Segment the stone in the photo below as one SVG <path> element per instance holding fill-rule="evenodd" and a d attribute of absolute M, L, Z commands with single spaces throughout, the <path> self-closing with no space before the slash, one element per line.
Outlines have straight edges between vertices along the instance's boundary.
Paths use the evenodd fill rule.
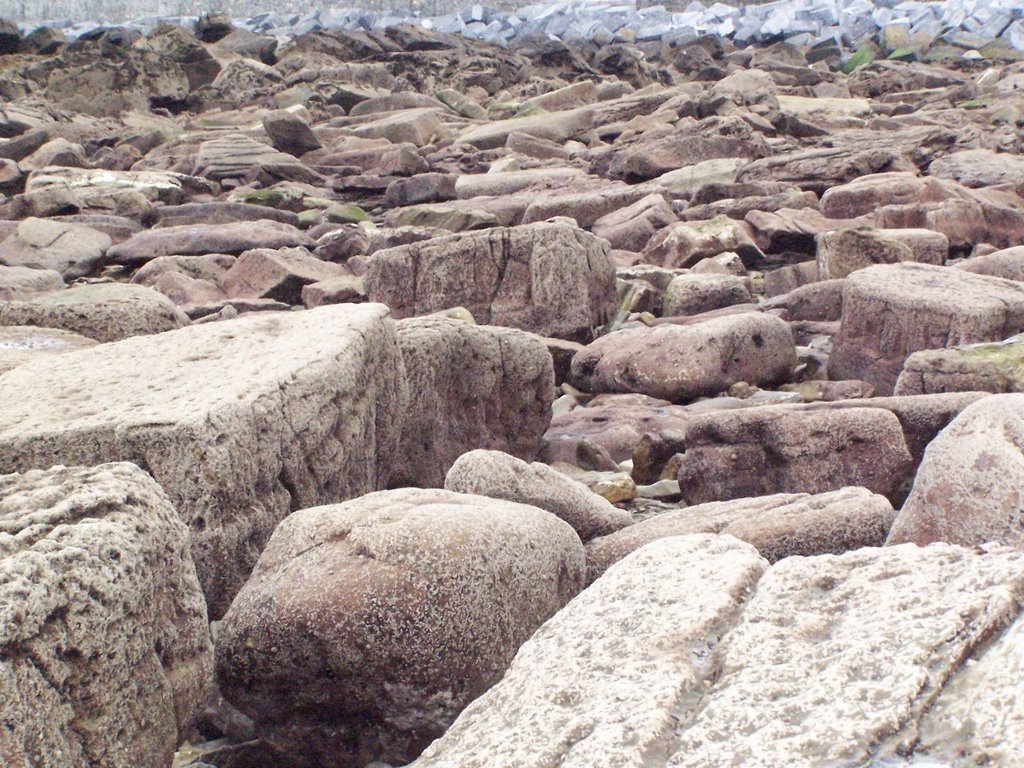
<path fill-rule="evenodd" d="M 619 509 L 580 483 L 539 462 L 529 463 L 503 452 L 490 450 L 474 450 L 460 456 L 447 473 L 444 484 L 446 490 L 507 500 L 544 509 L 571 525 L 583 543 L 613 533 L 633 523 L 629 513 Z"/>
<path fill-rule="evenodd" d="M 27 300 L 0 303 L 0 326 L 14 326 L 29 325 L 71 331 L 101 342 L 114 341 L 137 335 L 156 334 L 186 326 L 190 320 L 168 298 L 148 287 L 114 283 L 77 284 L 64 290 L 43 294 Z"/>
<path fill-rule="evenodd" d="M 252 174 L 261 175 L 274 181 L 284 179 L 292 181 L 316 184 L 324 180 L 311 169 L 301 164 L 295 156 L 278 150 L 242 134 L 227 134 L 200 143 L 193 171 L 194 175 L 217 181 L 248 178 Z"/>
<path fill-rule="evenodd" d="M 968 258 L 953 265 L 954 268 L 976 274 L 992 276 L 1024 283 L 1024 246 L 1018 246 L 999 250 L 989 253 Z"/>
<path fill-rule="evenodd" d="M 594 222 L 590 229 L 592 233 L 609 241 L 612 249 L 640 252 L 657 231 L 677 221 L 677 217 L 662 195 L 653 193 L 633 204 L 612 212 L 601 217 Z"/>
<path fill-rule="evenodd" d="M 0 755 L 5 766 L 46 765 L 56 768 L 97 765 L 125 768 L 146 765 L 168 765 L 201 711 L 211 682 L 213 655 L 204 601 L 189 550 L 188 531 L 165 494 L 151 478 L 131 463 L 114 463 L 85 468 L 62 466 L 0 476 L 0 668 L 0 715 L 5 723 Z"/>
<path fill-rule="evenodd" d="M 988 149 L 971 149 L 950 153 L 933 161 L 928 168 L 929 175 L 955 181 L 969 188 L 987 187 L 1002 184 L 1020 184 L 1024 179 L 1024 158 L 1018 155 L 994 152 Z"/>
<path fill-rule="evenodd" d="M 545 336 L 589 341 L 596 329 L 608 321 L 616 309 L 614 271 L 606 243 L 566 222 L 561 221 L 451 235 L 379 251 L 370 256 L 365 280 L 369 299 L 387 304 L 398 319 L 463 305 L 480 323 L 521 328 Z"/>
<path fill-rule="evenodd" d="M 785 309 L 791 321 L 805 320 L 812 321 L 838 321 L 842 317 L 844 281 L 840 279 L 820 281 L 797 287 L 786 293 L 774 296 L 764 304 L 767 309 Z"/>
<path fill-rule="evenodd" d="M 589 130 L 594 124 L 594 113 L 587 107 L 570 110 L 494 121 L 478 126 L 471 126 L 460 133 L 457 142 L 473 145 L 479 149 L 495 149 L 503 147 L 512 133 L 523 134 L 561 144 Z"/>
<path fill-rule="evenodd" d="M 1024 499 L 1021 495 L 1019 481 L 1024 469 L 1021 456 L 1024 397 L 1018 394 L 1000 394 L 986 397 L 968 406 L 927 446 L 910 494 L 894 523 L 888 544 L 912 542 L 922 546 L 938 540 L 973 547 L 993 540 L 1019 547 L 1023 543 Z"/>
<path fill-rule="evenodd" d="M 322 144 L 310 127 L 301 117 L 285 110 L 276 110 L 265 115 L 262 122 L 263 126 L 269 137 L 274 148 L 289 155 L 300 157 L 304 154 L 321 148 Z"/>
<path fill-rule="evenodd" d="M 948 349 L 922 350 L 908 356 L 895 386 L 895 395 L 914 395 L 947 392 L 976 392 L 1007 393 L 1024 391 L 1024 336 L 1017 335 L 999 342 L 965 345 Z"/>
<path fill-rule="evenodd" d="M 666 316 L 695 315 L 733 305 L 752 303 L 752 298 L 743 279 L 732 275 L 712 274 L 686 274 L 674 277 L 664 294 L 662 315 Z"/>
<path fill-rule="evenodd" d="M 132 267 L 137 267 L 156 257 L 176 255 L 201 255 L 213 253 L 220 253 L 236 255 L 249 250 L 260 248 L 275 249 L 301 247 L 313 248 L 315 244 L 309 236 L 290 225 L 269 220 L 216 224 L 178 225 L 147 230 L 139 233 L 109 249 L 107 256 L 110 261 Z"/>
<path fill-rule="evenodd" d="M 332 304 L 347 303 L 361 303 L 367 300 L 363 278 L 352 276 L 341 276 L 315 282 L 302 287 L 301 296 L 302 304 L 308 309 Z"/>
<path fill-rule="evenodd" d="M 97 342 L 84 336 L 72 332 L 35 326 L 0 326 L 0 374 L 24 363 L 42 357 L 94 346 Z"/>
<path fill-rule="evenodd" d="M 225 697 L 254 719 L 260 737 L 285 766 L 362 766 L 373 760 L 405 764 L 444 731 L 466 705 L 499 680 L 520 645 L 581 589 L 584 572 L 583 547 L 571 527 L 544 510 L 500 500 L 429 489 L 403 489 L 372 494 L 343 504 L 301 510 L 280 523 L 252 575 L 221 624 L 216 651 L 218 678 Z"/>
<path fill-rule="evenodd" d="M 722 215 L 708 221 L 700 222 L 679 222 L 663 229 L 650 240 L 643 252 L 644 262 L 669 267 L 690 267 L 703 259 L 727 252 L 737 253 L 745 265 L 752 266 L 765 257 L 753 239 L 753 231 L 747 223 L 735 221 Z"/>
<path fill-rule="evenodd" d="M 820 493 L 858 485 L 893 500 L 913 473 L 913 463 L 899 419 L 891 412 L 854 401 L 849 408 L 818 408 L 800 405 L 765 406 L 695 415 L 688 423 L 685 434 L 686 451 L 681 456 L 677 477 L 683 497 L 691 504 L 783 493 Z"/>
<path fill-rule="evenodd" d="M 491 196 L 499 197 L 513 194 L 536 187 L 545 188 L 561 186 L 586 175 L 580 170 L 575 168 L 544 167 L 536 169 L 504 171 L 499 173 L 491 172 L 484 174 L 465 174 L 458 177 L 455 184 L 455 194 L 458 199 L 468 199 L 476 197 Z"/>
<path fill-rule="evenodd" d="M 54 270 L 25 267 L 0 266 L 0 301 L 22 301 L 30 299 L 42 294 L 60 290 L 64 288 L 64 282 L 60 273 Z"/>
<path fill-rule="evenodd" d="M 243 252 L 223 276 L 221 286 L 225 293 L 232 298 L 268 298 L 294 305 L 303 305 L 302 292 L 304 287 L 316 282 L 351 275 L 345 266 L 322 261 L 303 248 L 289 248 L 277 249 L 259 248 Z"/>
<path fill-rule="evenodd" d="M 540 441 L 549 424 L 554 393 L 554 379 L 551 358 L 543 341 L 534 336 L 514 329 L 475 324 L 445 317 L 431 316 L 398 321 L 398 337 L 410 393 L 409 403 L 402 419 L 402 435 L 392 470 L 391 487 L 412 486 L 443 487 L 448 470 L 463 453 L 478 448 L 503 451 L 523 459 L 533 459 L 540 448 Z"/>
<path fill-rule="evenodd" d="M 379 119 L 356 126 L 351 129 L 352 134 L 364 138 L 383 138 L 395 144 L 408 143 L 420 147 L 426 146 L 445 131 L 438 117 L 438 112 L 434 109 L 404 109 L 389 113 Z"/>
<path fill-rule="evenodd" d="M 107 234 L 85 226 L 65 223 L 51 219 L 29 218 L 19 222 L 16 233 L 0 243 L 0 264 L 58 271 L 67 281 L 88 275 L 102 265 L 106 253 L 113 243 Z"/>
<path fill-rule="evenodd" d="M 293 509 L 344 499 L 385 487 L 400 435 L 400 417 L 407 394 L 394 327 L 380 305 L 347 305 L 294 313 L 257 314 L 147 337 L 137 337 L 24 364 L 0 376 L 6 404 L 0 416 L 0 472 L 24 471 L 58 462 L 87 465 L 116 460 L 132 461 L 147 470 L 161 485 L 189 528 L 192 551 L 212 619 L 220 618 L 243 583 L 276 524 Z"/>
<path fill-rule="evenodd" d="M 902 263 L 894 265 L 880 265 L 857 271 L 846 279 L 843 294 L 843 318 L 835 349 L 829 360 L 828 371 L 830 379 L 859 379 L 871 383 L 879 394 L 891 394 L 906 358 L 913 352 L 988 341 L 999 341 L 1024 330 L 1024 286 L 995 278 L 923 264 Z"/>
<path fill-rule="evenodd" d="M 591 392 L 635 392 L 673 402 L 681 402 L 718 394 L 740 380 L 757 385 L 769 385 L 786 381 L 796 363 L 796 354 L 789 326 L 777 317 L 757 312 L 747 312 L 708 319 L 695 318 L 696 322 L 688 325 L 669 324 L 620 330 L 597 339 L 573 358 L 571 382 L 579 388 Z"/>
<path fill-rule="evenodd" d="M 926 230 L 882 230 L 865 228 L 836 230 L 819 234 L 816 239 L 817 245 L 816 257 L 819 275 L 822 280 L 842 279 L 853 272 L 877 264 L 890 264 L 902 262 L 917 262 L 942 266 L 947 258 L 949 249 L 948 239 L 940 233 Z"/>
<path fill-rule="evenodd" d="M 468 707 L 444 736 L 432 744 L 410 768 L 540 768 L 554 764 L 571 768 L 643 765 L 644 755 L 657 755 L 655 765 L 664 764 L 672 733 L 681 715 L 698 707 L 715 671 L 718 639 L 731 627 L 768 565 L 753 548 L 730 537 L 705 535 L 672 538 L 650 544 L 625 558 L 542 627 L 523 645 L 502 681 Z"/>
<path fill-rule="evenodd" d="M 711 533 L 732 536 L 753 546 L 771 563 L 793 556 L 837 554 L 864 547 L 879 547 L 884 543 L 896 513 L 887 499 L 864 488 L 846 487 L 839 490 L 816 494 L 779 494 L 706 503 L 660 514 L 617 532 L 587 542 L 587 581 L 592 584 L 615 563 L 651 542 L 669 537 Z"/>

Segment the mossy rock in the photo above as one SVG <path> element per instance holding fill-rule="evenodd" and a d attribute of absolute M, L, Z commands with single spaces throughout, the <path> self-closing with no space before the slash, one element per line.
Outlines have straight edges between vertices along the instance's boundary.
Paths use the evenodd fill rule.
<path fill-rule="evenodd" d="M 873 62 L 875 58 L 875 50 L 870 46 L 862 46 L 843 64 L 842 71 L 847 74 L 851 74 Z"/>

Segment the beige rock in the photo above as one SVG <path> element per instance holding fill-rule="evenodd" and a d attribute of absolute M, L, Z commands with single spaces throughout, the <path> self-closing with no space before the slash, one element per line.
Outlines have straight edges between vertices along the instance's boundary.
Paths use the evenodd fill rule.
<path fill-rule="evenodd" d="M 662 314 L 666 316 L 687 315 L 694 315 L 737 304 L 747 304 L 752 302 L 752 297 L 744 280 L 733 275 L 715 274 L 687 274 L 675 277 L 665 291 Z"/>
<path fill-rule="evenodd" d="M 64 223 L 57 220 L 29 218 L 19 222 L 16 234 L 0 243 L 0 264 L 58 271 L 66 279 L 70 280 L 87 275 L 101 265 L 107 250 L 113 243 L 107 234 L 85 226 Z"/>
<path fill-rule="evenodd" d="M 949 349 L 924 350 L 911 354 L 906 360 L 895 387 L 896 395 L 912 395 L 951 392 L 980 392 L 1003 393 L 1024 391 L 1024 336 L 1018 335 L 1000 342 L 966 345 Z"/>
<path fill-rule="evenodd" d="M 33 298 L 37 295 L 59 290 L 64 288 L 64 282 L 60 273 L 54 270 L 17 267 L 0 266 L 0 301 L 21 301 Z"/>
<path fill-rule="evenodd" d="M 323 261 L 314 257 L 305 248 L 265 249 L 261 248 L 244 252 L 223 276 L 221 286 L 228 296 L 240 298 L 268 298 L 294 305 L 302 304 L 302 292 L 304 287 L 323 280 L 350 276 L 350 271 L 345 266 Z"/>
<path fill-rule="evenodd" d="M 112 283 L 78 284 L 65 290 L 44 294 L 26 301 L 0 303 L 0 326 L 30 325 L 71 331 L 101 342 L 114 341 L 137 335 L 155 334 L 184 327 L 189 323 L 188 317 L 165 296 L 150 288 L 136 285 Z"/>
<path fill-rule="evenodd" d="M 146 469 L 163 487 L 190 529 L 193 554 L 212 617 L 219 618 L 247 576 L 274 527 L 291 509 L 339 500 L 385 487 L 399 438 L 405 383 L 394 328 L 380 305 L 346 305 L 296 313 L 259 314 L 148 337 L 138 337 L 28 363 L 0 376 L 5 403 L 0 412 L 0 471 L 22 471 L 59 462 L 84 465 L 127 459 Z"/>
<path fill-rule="evenodd" d="M 188 532 L 164 492 L 139 468 L 126 462 L 85 468 L 55 468 L 0 476 L 0 666 L 0 717 L 4 724 L 0 745 L 0 761 L 6 766 L 49 766 L 54 768 L 167 766 L 204 704 L 212 673 L 212 650 L 204 601 L 189 551 Z"/>
<path fill-rule="evenodd" d="M 568 223 L 562 221 L 452 235 L 380 251 L 371 255 L 365 280 L 369 299 L 387 304 L 397 319 L 426 314 L 456 306 L 465 306 L 480 323 L 516 327 L 543 335 L 571 339 L 589 339 L 596 328 L 604 324 L 616 309 L 614 271 L 606 243 Z"/>
<path fill-rule="evenodd" d="M 437 109 L 405 109 L 389 113 L 377 120 L 362 124 L 352 129 L 353 135 L 365 138 L 383 138 L 395 143 L 409 143 L 419 147 L 427 145 L 439 134 L 443 131 L 443 126 L 439 119 Z"/>
<path fill-rule="evenodd" d="M 502 681 L 467 708 L 451 728 L 413 764 L 414 768 L 608 768 L 622 766 L 664 765 L 679 719 L 698 707 L 716 669 L 718 639 L 731 627 L 767 565 L 752 547 L 729 537 L 692 536 L 671 538 L 651 544 L 627 557 L 551 619 L 522 647 Z"/>
<path fill-rule="evenodd" d="M 26 362 L 42 357 L 94 346 L 97 342 L 79 334 L 61 330 L 34 326 L 0 326 L 0 374 Z"/>
<path fill-rule="evenodd" d="M 448 472 L 444 486 L 446 490 L 504 499 L 545 509 L 571 525 L 584 543 L 598 536 L 604 536 L 632 524 L 631 516 L 589 490 L 582 484 L 539 462 L 530 464 L 500 451 L 475 450 L 460 456 Z"/>
<path fill-rule="evenodd" d="M 720 216 L 710 220 L 698 222 L 694 221 L 680 222 L 667 227 L 652 238 L 643 252 L 644 259 L 649 263 L 671 267 L 689 267 L 704 259 L 725 252 L 736 252 L 747 265 L 764 257 L 753 238 L 753 232 L 749 224 Z"/>
<path fill-rule="evenodd" d="M 444 485 L 446 472 L 462 454 L 476 448 L 496 449 L 527 460 L 534 459 L 551 418 L 551 404 L 554 398 L 554 377 L 550 353 L 539 338 L 515 329 L 478 325 L 444 317 L 431 316 L 398 321 L 398 337 L 410 394 L 408 406 L 402 417 L 402 438 L 391 470 L 391 487 L 407 485 L 437 487 Z"/>
<path fill-rule="evenodd" d="M 650 239 L 659 229 L 676 221 L 677 217 L 662 195 L 653 193 L 633 204 L 607 214 L 598 219 L 591 227 L 591 231 L 596 235 L 609 241 L 613 249 L 629 250 L 636 252 L 642 251 Z"/>
<path fill-rule="evenodd" d="M 820 278 L 824 280 L 841 279 L 855 271 L 877 264 L 891 264 L 910 261 L 942 266 L 947 258 L 949 248 L 948 239 L 940 233 L 923 230 L 883 230 L 864 228 L 829 231 L 818 235 L 816 256 Z"/>
<path fill-rule="evenodd" d="M 1017 246 L 970 258 L 955 264 L 955 268 L 969 272 L 1012 280 L 1024 283 L 1024 246 Z"/>
<path fill-rule="evenodd" d="M 572 179 L 584 177 L 584 172 L 576 168 L 545 167 L 534 169 L 510 171 L 501 173 L 469 174 L 459 176 L 455 182 L 455 196 L 459 199 L 466 199 L 481 196 L 496 196 L 509 195 L 535 186 L 556 188 Z"/>
<path fill-rule="evenodd" d="M 510 134 L 517 133 L 548 140 L 560 144 L 592 128 L 594 118 L 591 110 L 585 107 L 576 109 L 494 121 L 465 129 L 458 137 L 458 142 L 472 145 L 480 149 L 495 149 L 504 146 Z"/>
<path fill-rule="evenodd" d="M 305 509 L 290 516 L 277 528 L 253 574 L 222 623 L 217 644 L 218 679 L 226 697 L 255 719 L 260 736 L 285 765 L 362 766 L 375 759 L 405 764 L 444 731 L 466 705 L 500 679 L 519 646 L 581 589 L 584 569 L 582 544 L 569 526 L 544 510 L 509 502 L 439 490 L 402 489 L 368 495 L 345 504 Z"/>
<path fill-rule="evenodd" d="M 818 494 L 781 494 L 708 503 L 663 513 L 620 531 L 594 539 L 587 544 L 587 579 L 590 584 L 603 575 L 608 568 L 631 553 L 653 541 L 670 537 L 703 533 L 713 533 L 733 536 L 752 545 L 771 563 L 795 555 L 837 554 L 862 547 L 877 547 L 884 543 L 895 513 L 887 499 L 864 488 L 848 487 L 839 490 Z"/>

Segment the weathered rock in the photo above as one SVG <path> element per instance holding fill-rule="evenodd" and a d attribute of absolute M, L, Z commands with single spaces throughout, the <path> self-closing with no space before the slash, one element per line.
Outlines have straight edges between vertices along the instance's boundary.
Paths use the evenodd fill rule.
<path fill-rule="evenodd" d="M 899 420 L 889 411 L 874 407 L 822 408 L 783 405 L 751 408 L 697 415 L 688 422 L 685 435 L 686 448 L 679 465 L 678 478 L 682 495 L 690 504 L 782 493 L 821 493 L 859 485 L 893 500 L 912 471 L 912 461 Z"/>
<path fill-rule="evenodd" d="M 444 484 L 446 490 L 502 499 L 545 509 L 569 524 L 584 543 L 596 537 L 608 535 L 631 524 L 631 516 L 589 490 L 582 484 L 539 462 L 530 464 L 506 453 L 489 450 L 475 450 L 460 456 L 448 472 Z"/>
<path fill-rule="evenodd" d="M 725 252 L 737 253 L 746 265 L 752 266 L 765 256 L 754 242 L 752 230 L 746 222 L 739 222 L 720 216 L 705 222 L 680 222 L 665 228 L 652 238 L 643 252 L 644 259 L 649 263 L 672 267 L 690 267 L 703 259 Z"/>
<path fill-rule="evenodd" d="M 922 546 L 938 540 L 970 546 L 998 540 L 1019 547 L 1023 541 L 1024 502 L 1020 480 L 1024 473 L 1021 447 L 1024 443 L 1024 397 L 1015 393 L 986 397 L 967 407 L 929 444 L 915 478 L 912 490 L 893 526 L 889 539 L 890 544 L 913 542 Z"/>
<path fill-rule="evenodd" d="M 606 244 L 566 222 L 555 222 L 447 236 L 380 251 L 371 256 L 365 282 L 369 299 L 387 304 L 397 319 L 459 306 L 466 307 L 477 320 L 485 324 L 511 326 L 558 338 L 587 339 L 610 318 L 616 307 L 614 273 Z"/>
<path fill-rule="evenodd" d="M 87 275 L 102 264 L 105 254 L 112 244 L 111 238 L 106 234 L 85 226 L 64 223 L 58 220 L 29 218 L 19 222 L 17 232 L 0 243 L 0 264 L 58 271 L 66 279 L 70 280 Z"/>
<path fill-rule="evenodd" d="M 299 116 L 284 110 L 277 110 L 264 116 L 262 123 L 274 147 L 284 153 L 298 157 L 306 153 L 321 148 L 322 144 L 307 123 Z"/>
<path fill-rule="evenodd" d="M 361 303 L 367 300 L 363 278 L 352 276 L 341 276 L 308 284 L 303 287 L 301 293 L 302 304 L 308 309 L 331 304 L 348 303 Z"/>
<path fill-rule="evenodd" d="M 427 145 L 444 133 L 444 128 L 435 109 L 403 109 L 388 114 L 377 120 L 365 123 L 352 128 L 353 135 L 365 138 L 383 138 L 395 144 L 408 143 L 420 147 Z"/>
<path fill-rule="evenodd" d="M 398 443 L 405 385 L 395 332 L 382 306 L 352 305 L 305 312 L 256 316 L 121 341 L 21 365 L 0 378 L 6 401 L 0 417 L 0 471 L 22 471 L 59 462 L 85 465 L 125 459 L 145 468 L 160 483 L 190 528 L 192 552 L 212 617 L 220 617 L 244 581 L 276 523 L 293 509 L 347 498 L 385 487 Z"/>
<path fill-rule="evenodd" d="M 822 280 L 840 279 L 855 271 L 877 264 L 891 264 L 910 261 L 942 266 L 948 256 L 949 246 L 947 238 L 940 233 L 923 230 L 881 230 L 864 228 L 837 230 L 823 233 L 817 236 L 817 260 L 819 275 Z"/>
<path fill-rule="evenodd" d="M 837 554 L 864 547 L 875 547 L 883 545 L 896 513 L 887 499 L 864 488 L 848 487 L 835 491 L 817 494 L 781 494 L 708 503 L 664 513 L 640 522 L 626 529 L 590 541 L 586 546 L 588 583 L 594 582 L 612 565 L 650 542 L 670 537 L 704 533 L 713 533 L 733 536 L 755 547 L 772 564 L 786 557 Z"/>
<path fill-rule="evenodd" d="M 1008 393 L 1024 391 L 1024 337 L 1015 336 L 1000 342 L 960 346 L 949 349 L 924 350 L 911 354 L 906 360 L 895 387 L 896 395 L 914 395 L 947 392 L 977 392 Z"/>
<path fill-rule="evenodd" d="M 927 170 L 930 175 L 955 181 L 967 187 L 974 188 L 991 186 L 1001 184 L 1018 184 L 1024 181 L 1024 159 L 1018 155 L 993 152 L 987 149 L 974 149 L 950 153 L 932 162 Z"/>
<path fill-rule="evenodd" d="M 275 149 L 241 134 L 231 134 L 208 140 L 200 144 L 194 171 L 195 175 L 218 181 L 228 179 L 243 179 L 252 174 L 264 175 L 273 180 L 284 179 L 315 184 L 324 180 L 311 169 L 301 164 L 295 156 Z"/>
<path fill-rule="evenodd" d="M 326 262 L 314 257 L 305 248 L 286 248 L 277 250 L 262 248 L 243 252 L 223 277 L 221 286 L 228 296 L 242 298 L 268 298 L 294 305 L 302 305 L 302 288 L 315 282 L 350 275 L 350 271 L 344 266 Z"/>
<path fill-rule="evenodd" d="M 457 140 L 461 143 L 470 144 L 480 149 L 494 149 L 504 146 L 510 135 L 516 133 L 548 140 L 560 144 L 590 129 L 593 124 L 593 112 L 586 108 L 493 121 L 484 125 L 471 127 L 462 132 Z"/>
<path fill-rule="evenodd" d="M 596 235 L 609 241 L 613 249 L 626 250 L 637 252 L 642 251 L 652 236 L 659 230 L 678 219 L 661 194 L 651 194 L 631 205 L 600 217 L 591 227 L 591 231 Z"/>
<path fill-rule="evenodd" d="M 443 317 L 423 317 L 398 321 L 398 336 L 410 392 L 409 404 L 402 418 L 402 436 L 392 470 L 391 487 L 411 486 L 442 487 L 449 467 L 465 452 L 479 447 L 503 451 L 525 459 L 534 459 L 551 418 L 551 403 L 554 397 L 554 380 L 550 354 L 540 338 L 514 329 L 478 325 Z"/>
<path fill-rule="evenodd" d="M 969 258 L 954 265 L 958 269 L 976 274 L 992 276 L 1020 282 L 1024 282 L 1024 245 L 995 251 L 990 253 Z"/>
<path fill-rule="evenodd" d="M 14 301 L 0 304 L 0 326 L 30 325 L 71 331 L 102 342 L 114 341 L 137 335 L 156 334 L 186 326 L 190 321 L 171 301 L 161 294 L 147 287 L 114 283 L 79 284 L 64 290 L 44 294 L 25 301 Z"/>
<path fill-rule="evenodd" d="M 212 673 L 212 650 L 205 606 L 189 551 L 188 532 L 167 497 L 150 477 L 132 464 L 120 463 L 84 468 L 55 468 L 0 476 L 0 716 L 5 724 L 0 757 L 9 766 L 45 765 L 60 768 L 103 765 L 118 768 L 170 765 L 174 752 L 204 705 Z"/>
<path fill-rule="evenodd" d="M 665 291 L 662 314 L 666 316 L 687 315 L 695 315 L 733 305 L 751 303 L 752 298 L 743 280 L 733 275 L 711 274 L 688 274 L 675 277 Z"/>
<path fill-rule="evenodd" d="M 284 766 L 361 766 L 377 758 L 392 763 L 407 763 L 444 730 L 467 704 L 499 680 L 521 643 L 581 589 L 584 569 L 582 544 L 569 526 L 547 512 L 526 505 L 439 490 L 402 489 L 369 495 L 344 504 L 306 509 L 289 516 L 275 531 L 253 574 L 222 623 L 217 644 L 218 679 L 226 697 L 255 719 L 259 734 Z"/>
<path fill-rule="evenodd" d="M 0 301 L 23 301 L 33 298 L 38 295 L 64 289 L 64 282 L 60 273 L 53 270 L 24 267 L 16 267 L 0 266 Z"/>
<path fill-rule="evenodd" d="M 833 379 L 861 379 L 873 384 L 879 394 L 891 393 L 906 358 L 915 351 L 1004 339 L 1024 329 L 1024 286 L 995 278 L 927 265 L 905 263 L 896 265 L 880 265 L 857 271 L 845 280 L 841 329 L 828 365 L 829 376 Z"/>
<path fill-rule="evenodd" d="M 67 352 L 93 346 L 98 342 L 78 334 L 62 330 L 32 326 L 0 326 L 0 374 L 24 363 L 40 357 Z"/>
<path fill-rule="evenodd" d="M 786 310 L 790 320 L 829 321 L 838 321 L 842 318 L 844 280 L 825 280 L 797 287 L 786 293 L 775 296 L 764 304 L 769 309 L 781 308 Z"/>
<path fill-rule="evenodd" d="M 717 394 L 739 381 L 757 385 L 769 385 L 787 380 L 796 362 L 796 352 L 788 325 L 774 316 L 757 312 L 747 312 L 693 322 L 690 326 L 669 324 L 620 330 L 597 339 L 574 357 L 572 365 L 573 385 L 590 392 L 636 392 L 674 402 L 680 402 Z"/>
<path fill-rule="evenodd" d="M 468 707 L 452 727 L 413 764 L 417 768 L 540 768 L 554 764 L 572 768 L 643 765 L 643 755 L 657 755 L 661 765 L 680 714 L 697 706 L 712 677 L 718 638 L 730 627 L 767 566 L 752 547 L 729 537 L 696 536 L 659 541 L 627 557 L 551 619 L 522 647 L 502 681 Z"/>

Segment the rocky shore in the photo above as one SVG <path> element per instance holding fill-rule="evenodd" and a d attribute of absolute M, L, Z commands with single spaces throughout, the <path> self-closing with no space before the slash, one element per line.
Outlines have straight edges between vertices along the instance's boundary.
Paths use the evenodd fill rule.
<path fill-rule="evenodd" d="M 787 0 L 758 6 L 663 9 L 565 4 L 428 19 L 339 10 L 236 22 L 223 15 L 109 26 L 0 24 L 0 764 L 5 768 L 538 768 L 1024 765 L 1024 62 L 1020 8 L 992 3 L 832 4 Z"/>

